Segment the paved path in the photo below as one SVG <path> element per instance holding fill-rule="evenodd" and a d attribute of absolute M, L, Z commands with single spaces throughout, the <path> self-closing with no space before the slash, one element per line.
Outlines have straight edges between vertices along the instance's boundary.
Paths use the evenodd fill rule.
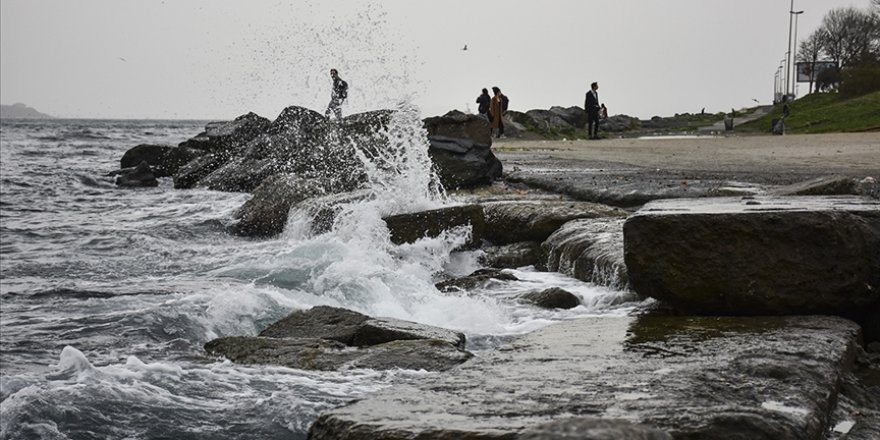
<path fill-rule="evenodd" d="M 740 125 L 760 118 L 768 114 L 772 110 L 772 106 L 761 106 L 751 113 L 734 118 L 734 130 Z M 699 131 L 704 133 L 711 132 L 724 132 L 725 130 L 724 119 L 710 126 L 704 127 L 700 127 Z"/>

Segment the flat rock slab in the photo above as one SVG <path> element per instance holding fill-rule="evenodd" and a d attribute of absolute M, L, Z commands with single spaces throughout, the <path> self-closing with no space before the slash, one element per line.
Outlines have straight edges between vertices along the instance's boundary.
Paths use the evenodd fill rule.
<path fill-rule="evenodd" d="M 801 197 L 763 197 L 662 200 L 649 203 L 624 223 L 624 256 L 631 286 L 638 293 L 665 301 L 682 310 L 701 313 L 751 315 L 828 313 L 850 316 L 865 309 L 880 310 L 880 200 L 853 196 Z"/>
<path fill-rule="evenodd" d="M 418 384 L 391 387 L 363 400 L 323 413 L 310 429 L 309 439 L 514 439 L 529 430 L 549 422 L 584 416 L 603 419 L 625 419 L 649 429 L 655 428 L 677 438 L 700 439 L 734 438 L 751 439 L 823 439 L 841 376 L 851 368 L 859 328 L 850 321 L 833 317 L 732 318 L 644 316 L 640 317 L 588 318 L 562 322 L 527 335 L 506 346 L 441 374 L 424 377 Z"/>

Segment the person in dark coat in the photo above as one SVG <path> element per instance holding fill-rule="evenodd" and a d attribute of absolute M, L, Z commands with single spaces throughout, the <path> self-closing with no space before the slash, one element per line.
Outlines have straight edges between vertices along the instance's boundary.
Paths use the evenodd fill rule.
<path fill-rule="evenodd" d="M 490 123 L 490 127 L 497 130 L 496 138 L 503 137 L 504 131 L 503 116 L 506 110 L 506 106 L 507 98 L 502 94 L 500 88 L 496 87 L 492 87 L 494 95 L 491 99 L 489 113 L 491 116 Z"/>
<path fill-rule="evenodd" d="M 476 99 L 476 103 L 480 106 L 478 106 L 478 113 L 483 116 L 487 117 L 487 119 L 491 120 L 491 115 L 488 114 L 491 98 L 486 88 L 482 88 L 482 94 Z"/>
<path fill-rule="evenodd" d="M 341 119 L 342 115 L 341 106 L 343 102 L 347 97 L 348 83 L 339 77 L 337 69 L 331 69 L 330 74 L 333 81 L 331 96 L 331 99 L 327 109 L 325 112 L 325 116 L 329 118 L 331 111 L 337 119 Z"/>
<path fill-rule="evenodd" d="M 585 108 L 587 114 L 588 130 L 588 135 L 590 139 L 598 139 L 598 127 L 599 123 L 601 106 L 599 102 L 598 93 L 598 83 L 594 81 L 591 85 L 591 90 L 586 93 Z"/>

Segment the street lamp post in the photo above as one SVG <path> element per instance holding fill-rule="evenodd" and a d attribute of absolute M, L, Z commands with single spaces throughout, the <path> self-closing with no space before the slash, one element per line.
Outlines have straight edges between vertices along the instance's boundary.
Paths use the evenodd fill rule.
<path fill-rule="evenodd" d="M 794 10 L 794 0 L 791 0 L 790 13 L 789 33 L 788 38 L 787 44 L 786 59 L 786 67 L 785 84 L 784 90 L 787 95 L 789 88 L 789 80 L 791 69 L 791 63 L 790 59 L 791 51 L 792 27 L 793 23 L 793 17 L 792 13 Z"/>
<path fill-rule="evenodd" d="M 792 60 L 794 69 L 793 75 L 792 86 L 792 95 L 796 97 L 796 85 L 798 77 L 797 72 L 796 54 L 797 52 L 797 32 L 798 16 L 804 12 L 803 10 L 799 11 L 795 11 L 791 10 L 790 14 L 794 15 L 794 35 Z"/>

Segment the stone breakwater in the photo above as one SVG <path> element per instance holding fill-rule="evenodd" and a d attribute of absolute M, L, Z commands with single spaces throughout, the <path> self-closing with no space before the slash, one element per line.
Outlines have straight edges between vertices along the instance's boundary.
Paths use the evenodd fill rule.
<path fill-rule="evenodd" d="M 478 359 L 465 351 L 462 337 L 447 330 L 322 308 L 291 315 L 255 337 L 224 338 L 206 343 L 206 352 L 246 363 L 265 363 L 324 370 L 351 368 L 418 368 L 442 372 L 322 414 L 308 434 L 312 439 L 486 439 L 641 438 L 874 439 L 880 435 L 880 356 L 870 342 L 878 340 L 880 211 L 876 182 L 880 175 L 875 138 L 844 145 L 827 141 L 806 148 L 790 138 L 744 139 L 724 150 L 711 143 L 656 143 L 650 146 L 610 142 L 491 145 L 484 119 L 455 113 L 425 121 L 431 160 L 440 182 L 470 202 L 437 210 L 386 217 L 392 241 L 403 244 L 456 227 L 470 228 L 471 238 L 461 249 L 483 249 L 486 269 L 466 278 L 438 283 L 438 289 L 454 294 L 506 274 L 502 268 L 531 265 L 658 299 L 658 308 L 647 315 L 622 318 L 583 319 L 550 326 Z M 316 233 L 331 226 L 338 204 L 371 196 L 360 191 L 365 178 L 362 157 L 373 157 L 392 145 L 382 134 L 394 112 L 382 111 L 353 116 L 334 124 L 306 109 L 291 107 L 273 122 L 249 113 L 231 122 L 208 125 L 205 132 L 177 146 L 140 146 L 125 153 L 118 173 L 120 186 L 155 185 L 155 177 L 172 177 L 178 189 L 196 186 L 255 194 L 240 210 L 230 231 L 242 235 L 268 236 L 280 233 L 292 206 L 309 209 Z M 524 300 L 550 307 L 567 307 L 565 292 L 537 292 Z"/>

